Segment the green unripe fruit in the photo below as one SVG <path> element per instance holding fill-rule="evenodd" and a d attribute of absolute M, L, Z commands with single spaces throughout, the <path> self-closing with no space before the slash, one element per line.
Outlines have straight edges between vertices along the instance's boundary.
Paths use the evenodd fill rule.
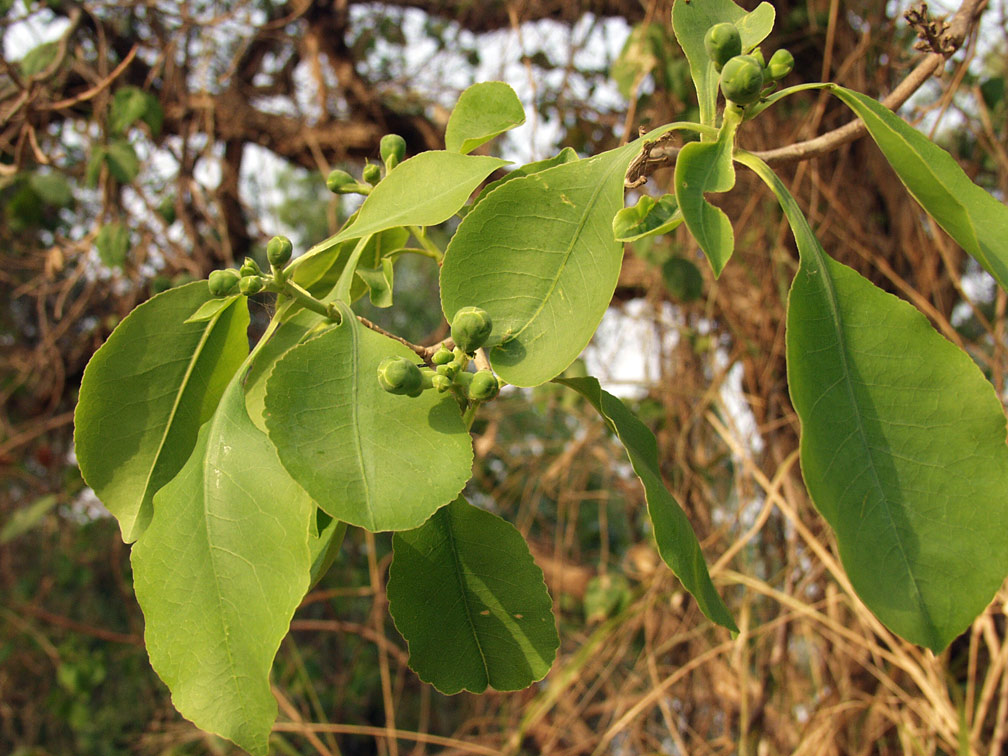
<path fill-rule="evenodd" d="M 388 134 L 383 136 L 380 142 L 380 155 L 382 160 L 385 164 L 387 170 L 391 170 L 400 162 L 404 159 L 406 151 L 406 142 L 402 137 L 396 134 Z"/>
<path fill-rule="evenodd" d="M 749 105 L 759 100 L 764 84 L 763 66 L 752 56 L 741 55 L 733 58 L 726 63 L 722 69 L 720 81 L 721 90 L 727 100 L 741 106 Z"/>
<path fill-rule="evenodd" d="M 243 277 L 257 275 L 262 275 L 262 270 L 255 260 L 247 256 L 239 270 L 240 275 Z"/>
<path fill-rule="evenodd" d="M 208 284 L 210 292 L 213 296 L 219 297 L 228 296 L 238 291 L 239 282 L 241 278 L 237 270 L 232 269 L 225 269 L 212 271 L 208 277 Z"/>
<path fill-rule="evenodd" d="M 492 330 L 492 320 L 486 311 L 477 307 L 464 307 L 456 312 L 451 324 L 451 335 L 457 346 L 466 354 L 472 354 L 486 342 Z"/>
<path fill-rule="evenodd" d="M 357 180 L 347 172 L 339 169 L 330 172 L 326 180 L 327 188 L 333 193 L 337 194 L 350 193 L 354 192 L 357 185 Z"/>
<path fill-rule="evenodd" d="M 470 399 L 477 401 L 487 401 L 494 398 L 499 391 L 499 384 L 497 379 L 491 371 L 487 370 L 480 370 L 474 374 L 468 389 L 468 395 Z"/>
<path fill-rule="evenodd" d="M 362 174 L 363 180 L 372 185 L 376 185 L 381 179 L 381 169 L 379 165 L 370 163 L 365 165 Z"/>
<path fill-rule="evenodd" d="M 239 282 L 239 289 L 242 294 L 246 296 L 250 296 L 261 292 L 265 287 L 265 283 L 262 277 L 257 275 L 243 276 Z"/>
<path fill-rule="evenodd" d="M 433 388 L 440 393 L 443 393 L 449 390 L 453 384 L 452 379 L 447 376 L 438 374 L 432 377 L 431 380 Z"/>
<path fill-rule="evenodd" d="M 766 69 L 767 77 L 775 82 L 782 79 L 793 71 L 795 62 L 792 54 L 787 49 L 778 49 L 771 57 Z"/>
<path fill-rule="evenodd" d="M 423 391 L 423 376 L 419 367 L 410 360 L 403 357 L 389 357 L 382 361 L 377 371 L 379 383 L 384 390 L 397 395 L 404 395 L 417 396 Z"/>
<path fill-rule="evenodd" d="M 438 365 L 443 365 L 451 362 L 454 358 L 454 353 L 443 346 L 441 346 L 433 355 L 431 359 L 433 364 Z"/>
<path fill-rule="evenodd" d="M 284 265 L 291 259 L 293 248 L 291 241 L 286 236 L 275 236 L 267 243 L 267 258 L 272 266 L 280 266 Z"/>
<path fill-rule="evenodd" d="M 704 46 L 717 71 L 721 71 L 722 67 L 731 59 L 741 54 L 742 48 L 740 33 L 734 24 L 729 21 L 712 26 L 704 36 Z"/>

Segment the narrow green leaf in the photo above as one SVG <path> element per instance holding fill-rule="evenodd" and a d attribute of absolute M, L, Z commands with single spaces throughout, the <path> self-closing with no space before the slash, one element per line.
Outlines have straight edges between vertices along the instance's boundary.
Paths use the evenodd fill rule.
<path fill-rule="evenodd" d="M 205 302 L 189 317 L 183 322 L 186 324 L 204 322 L 211 320 L 222 311 L 229 307 L 236 301 L 245 295 L 239 294 L 235 294 L 224 297 L 215 297 Z"/>
<path fill-rule="evenodd" d="M 512 524 L 459 498 L 437 512 L 419 528 L 393 535 L 394 556 L 387 587 L 390 612 L 398 630 L 409 643 L 410 665 L 422 680 L 435 686 L 441 693 L 454 694 L 464 689 L 479 694 L 489 687 L 501 691 L 519 690 L 545 677 L 560 646 L 550 597 L 540 568 L 535 564 L 524 538 Z"/>
<path fill-rule="evenodd" d="M 463 92 L 453 110 L 446 127 L 445 140 L 447 151 L 466 154 L 500 134 L 524 123 L 525 113 L 520 101 L 512 88 L 504 82 L 483 82 L 472 85 Z"/>
<path fill-rule="evenodd" d="M 293 280 L 319 299 L 325 299 L 334 288 L 344 269 L 358 240 L 344 241 L 321 251 L 305 255 L 303 261 L 300 257 L 291 271 Z M 392 228 L 370 236 L 368 243 L 357 265 L 367 268 L 377 268 L 384 257 L 404 246 L 411 235 L 405 228 Z M 351 288 L 351 300 L 356 302 L 368 289 L 362 280 L 357 280 Z"/>
<path fill-rule="evenodd" d="M 920 312 L 826 255 L 784 184 L 764 163 L 747 154 L 740 160 L 758 173 L 777 195 L 795 235 L 801 261 L 789 297 L 786 338 L 789 387 L 801 424 L 801 461 L 804 478 L 815 505 L 835 530 L 842 562 L 861 599 L 894 633 L 939 653 L 986 607 L 1008 573 L 1008 452 L 1004 413 L 994 389 L 969 357 L 937 333 Z"/>
<path fill-rule="evenodd" d="M 26 505 L 14 510 L 0 528 L 0 545 L 7 544 L 40 524 L 58 502 L 58 498 L 54 493 L 38 498 L 30 504 Z"/>
<path fill-rule="evenodd" d="M 1003 289 L 1008 290 L 1008 207 L 971 181 L 951 156 L 880 103 L 866 95 L 831 84 L 829 90 L 852 109 L 865 123 L 870 134 L 910 193 L 929 215 L 994 277 Z"/>
<path fill-rule="evenodd" d="M 717 142 L 692 142 L 683 146 L 677 157 L 674 174 L 674 185 L 680 211 L 687 227 L 707 257 L 717 278 L 734 251 L 734 235 L 731 222 L 723 211 L 708 202 L 704 195 L 708 192 L 726 192 L 735 185 L 735 174 L 732 156 L 732 137 L 728 130 L 724 130 Z"/>
<path fill-rule="evenodd" d="M 565 385 L 583 395 L 602 416 L 626 449 L 631 465 L 644 486 L 648 509 L 660 555 L 695 599 L 700 609 L 708 619 L 734 632 L 739 632 L 729 611 L 718 594 L 712 582 L 697 538 L 685 514 L 662 480 L 656 440 L 650 430 L 616 397 L 602 389 L 594 377 L 580 378 L 557 378 L 555 382 Z"/>
<path fill-rule="evenodd" d="M 325 512 L 336 519 L 374 531 L 399 530 L 417 527 L 439 508 L 457 496 L 471 475 L 472 444 L 455 400 L 428 390 L 416 398 L 390 394 L 382 389 L 377 380 L 377 369 L 384 357 L 399 356 L 420 360 L 409 348 L 360 324 L 349 309 L 343 306 L 344 322 L 288 351 L 276 365 L 266 385 L 266 427 L 285 467 Z"/>
<path fill-rule="evenodd" d="M 130 247 L 130 237 L 128 228 L 121 223 L 113 222 L 102 226 L 95 238 L 95 247 L 101 260 L 107 267 L 123 269 Z"/>
<path fill-rule="evenodd" d="M 268 737 L 278 709 L 269 684 L 270 667 L 293 614 L 308 588 L 311 563 L 308 540 L 314 504 L 284 471 L 268 438 L 253 425 L 245 410 L 240 381 L 233 380 L 212 419 L 203 426 L 190 459 L 176 477 L 156 494 L 153 520 L 131 551 L 136 596 L 145 616 L 145 640 L 152 666 L 171 690 L 174 707 L 201 728 L 227 738 L 256 756 L 267 755 Z"/>
<path fill-rule="evenodd" d="M 743 52 L 752 49 L 768 36 L 773 27 L 775 16 L 774 7 L 765 1 L 748 14 L 731 0 L 700 0 L 694 2 L 676 1 L 672 10 L 672 22 L 675 35 L 687 58 L 698 96 L 701 123 L 714 126 L 716 115 L 716 105 L 719 75 L 708 56 L 703 43 L 705 34 L 710 27 L 720 22 L 734 22 L 739 31 L 742 39 Z"/>
<path fill-rule="evenodd" d="M 465 306 L 479 306 L 490 314 L 494 327 L 488 343 L 492 365 L 505 381 L 520 386 L 535 386 L 559 374 L 574 360 L 590 340 L 609 303 L 618 278 L 623 246 L 612 237 L 612 218 L 622 206 L 624 173 L 639 148 L 639 141 L 602 154 L 508 181 L 489 194 L 463 219 L 446 252 L 440 278 L 443 311 L 450 322 L 456 311 Z"/>
<path fill-rule="evenodd" d="M 509 161 L 491 157 L 465 155 L 444 151 L 431 151 L 421 153 L 400 163 L 376 186 L 361 206 L 356 220 L 321 245 L 330 247 L 340 242 L 359 238 L 391 228 L 402 226 L 433 226 L 448 220 L 463 206 L 473 192 L 488 175 Z"/>
<path fill-rule="evenodd" d="M 164 291 L 138 307 L 121 322 L 89 362 L 83 374 L 75 418 L 75 451 L 84 479 L 119 522 L 124 541 L 131 542 L 141 534 L 151 518 L 153 495 L 177 473 L 191 454 L 199 427 L 212 415 L 223 390 L 248 353 L 248 312 L 243 299 L 204 322 L 186 323 L 186 318 L 211 298 L 205 280 Z"/>
<path fill-rule="evenodd" d="M 665 194 L 657 200 L 648 195 L 641 196 L 637 204 L 620 210 L 613 219 L 613 232 L 616 239 L 621 242 L 631 242 L 647 237 L 667 234 L 676 228 L 684 221 L 674 194 Z"/>

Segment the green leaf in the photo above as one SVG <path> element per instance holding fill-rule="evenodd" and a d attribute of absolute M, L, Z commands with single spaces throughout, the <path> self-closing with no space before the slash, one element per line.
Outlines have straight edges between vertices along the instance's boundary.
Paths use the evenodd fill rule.
<path fill-rule="evenodd" d="M 48 205 L 56 207 L 65 207 L 70 205 L 73 200 L 71 188 L 64 175 L 56 172 L 44 173 L 32 172 L 28 178 L 28 183 L 32 190 Z"/>
<path fill-rule="evenodd" d="M 58 503 L 58 498 L 54 493 L 38 498 L 32 503 L 14 510 L 0 529 L 0 545 L 7 544 L 37 526 Z"/>
<path fill-rule="evenodd" d="M 393 537 L 394 556 L 387 586 L 389 609 L 397 628 L 409 644 L 410 665 L 422 680 L 435 686 L 441 693 L 454 694 L 462 690 L 481 693 L 490 687 L 500 691 L 519 690 L 545 677 L 560 646 L 550 597 L 540 568 L 535 564 L 524 538 L 513 525 L 459 497 L 415 530 L 397 533 Z"/>
<path fill-rule="evenodd" d="M 367 286 L 371 303 L 376 307 L 383 308 L 391 307 L 393 303 L 393 284 L 394 270 L 392 260 L 384 257 L 381 261 L 380 267 L 376 269 L 362 268 L 358 266 L 356 273 Z"/>
<path fill-rule="evenodd" d="M 660 26 L 652 23 L 634 25 L 619 55 L 612 65 L 610 73 L 611 78 L 615 81 L 622 96 L 628 99 L 633 96 L 639 83 L 660 64 L 659 54 L 664 48 L 666 40 Z"/>
<path fill-rule="evenodd" d="M 723 211 L 708 202 L 704 196 L 706 192 L 726 192 L 734 186 L 735 174 L 732 156 L 732 138 L 729 130 L 725 129 L 717 142 L 692 142 L 683 146 L 677 157 L 674 174 L 674 185 L 680 211 L 687 227 L 707 257 L 717 278 L 734 252 L 734 235 L 731 222 Z"/>
<path fill-rule="evenodd" d="M 359 238 L 388 229 L 401 226 L 433 226 L 448 220 L 463 206 L 473 192 L 488 175 L 508 162 L 499 158 L 465 155 L 443 151 L 427 151 L 399 163 L 373 190 L 364 201 L 355 220 L 317 248 L 328 248 L 340 242 Z"/>
<path fill-rule="evenodd" d="M 229 307 L 236 301 L 244 296 L 240 293 L 224 297 L 215 297 L 205 302 L 191 315 L 185 320 L 185 324 L 204 322 L 211 320 L 222 311 Z"/>
<path fill-rule="evenodd" d="M 703 278 L 697 266 L 689 260 L 682 257 L 674 256 L 666 260 L 661 267 L 662 276 L 668 292 L 677 300 L 684 303 L 693 301 L 702 297 Z"/>
<path fill-rule="evenodd" d="M 501 178 L 486 185 L 480 192 L 471 205 L 462 209 L 470 211 L 491 192 L 499 186 L 514 179 L 540 172 L 558 165 L 574 162 L 579 159 L 577 152 L 572 147 L 566 147 L 555 156 L 539 161 L 528 163 L 508 172 Z"/>
<path fill-rule="evenodd" d="M 54 62 L 59 51 L 59 43 L 55 41 L 43 43 L 33 48 L 20 60 L 19 65 L 21 76 L 28 79 L 43 72 Z"/>
<path fill-rule="evenodd" d="M 859 596 L 884 624 L 907 640 L 940 652 L 985 608 L 1008 574 L 1008 457 L 1004 412 L 994 389 L 967 355 L 939 335 L 917 309 L 880 289 L 825 254 L 783 183 L 755 156 L 743 155 L 743 159 L 776 193 L 794 232 L 801 260 L 789 297 L 786 341 L 789 385 L 793 403 L 801 421 L 801 465 L 812 500 L 836 533 L 841 559 Z"/>
<path fill-rule="evenodd" d="M 355 239 L 312 254 L 310 259 L 306 253 L 304 261 L 299 258 L 296 265 L 291 271 L 292 279 L 317 298 L 325 299 L 335 287 L 356 245 Z M 385 256 L 403 247 L 409 239 L 410 233 L 404 228 L 392 228 L 371 236 L 357 264 L 366 268 L 376 268 Z M 357 301 L 368 289 L 363 280 L 355 280 L 351 289 L 351 301 Z"/>
<path fill-rule="evenodd" d="M 185 323 L 186 318 L 211 297 L 204 280 L 168 290 L 135 308 L 116 328 L 84 369 L 75 417 L 75 452 L 85 481 L 118 520 L 125 542 L 136 540 L 151 519 L 153 495 L 179 472 L 194 447 L 198 429 L 211 415 L 227 383 L 248 353 L 247 329 L 249 320 L 246 306 L 240 301 L 205 322 Z"/>
<path fill-rule="evenodd" d="M 417 398 L 390 394 L 382 389 L 377 380 L 377 367 L 385 357 L 400 356 L 420 360 L 409 348 L 360 324 L 348 307 L 341 307 L 344 322 L 288 351 L 273 370 L 266 387 L 266 427 L 284 465 L 324 511 L 336 519 L 374 531 L 399 530 L 417 527 L 440 507 L 457 496 L 471 475 L 472 443 L 454 398 L 427 390 Z"/>
<path fill-rule="evenodd" d="M 147 123 L 151 130 L 152 135 L 156 137 L 160 132 L 163 121 L 163 111 L 159 102 L 153 95 L 141 89 L 131 86 L 126 86 L 117 90 L 113 98 L 109 115 L 109 129 L 111 133 L 123 135 L 136 121 L 141 120 Z"/>
<path fill-rule="evenodd" d="M 602 154 L 509 181 L 490 193 L 462 220 L 446 251 L 440 278 L 443 310 L 449 322 L 462 306 L 479 306 L 490 314 L 494 327 L 488 342 L 490 360 L 502 379 L 517 386 L 534 386 L 551 379 L 571 363 L 590 340 L 609 303 L 618 278 L 623 246 L 612 237 L 612 218 L 622 206 L 624 173 L 639 148 L 639 141 Z"/>
<path fill-rule="evenodd" d="M 109 173 L 119 182 L 125 184 L 132 182 L 139 172 L 139 161 L 131 144 L 124 140 L 116 140 L 108 144 L 104 149 L 104 160 L 109 169 Z"/>
<path fill-rule="evenodd" d="M 130 247 L 130 240 L 129 231 L 124 225 L 117 222 L 113 222 L 102 226 L 95 238 L 95 246 L 101 260 L 107 267 L 120 269 L 124 266 Z"/>
<path fill-rule="evenodd" d="M 485 82 L 472 85 L 462 93 L 449 119 L 444 135 L 447 151 L 466 154 L 500 134 L 525 122 L 525 113 L 520 101 L 512 88 L 504 82 Z"/>
<path fill-rule="evenodd" d="M 309 590 L 316 585 L 327 572 L 335 561 L 342 545 L 347 528 L 347 524 L 334 519 L 320 509 L 316 508 L 315 513 L 315 524 L 309 535 L 309 548 L 311 557 L 310 584 Z"/>
<path fill-rule="evenodd" d="M 311 562 L 308 541 L 314 504 L 283 470 L 269 439 L 252 424 L 246 412 L 239 379 L 229 385 L 213 418 L 202 427 L 192 455 L 177 476 L 155 495 L 153 520 L 131 551 L 135 591 L 145 617 L 145 641 L 153 668 L 171 690 L 174 707 L 201 728 L 227 738 L 254 755 L 265 756 L 277 706 L 269 684 L 269 670 L 282 638 L 287 634 L 291 617 L 308 588 Z"/>
<path fill-rule="evenodd" d="M 696 2 L 686 2 L 679 0 L 672 7 L 672 22 L 675 35 L 687 58 L 698 96 L 701 123 L 713 126 L 715 122 L 719 74 L 708 56 L 703 43 L 705 34 L 710 27 L 720 22 L 734 22 L 740 33 L 744 52 L 752 49 L 768 36 L 773 27 L 775 16 L 774 6 L 764 1 L 753 12 L 747 13 L 731 0 L 700 0 Z"/>
<path fill-rule="evenodd" d="M 619 399 L 602 389 L 595 377 L 581 378 L 559 378 L 554 381 L 567 386 L 584 396 L 603 417 L 625 447 L 633 468 L 643 484 L 654 534 L 660 555 L 695 599 L 700 609 L 708 619 L 734 632 L 739 632 L 730 613 L 718 594 L 712 582 L 697 538 L 685 514 L 662 480 L 656 440 L 650 430 L 626 408 Z"/>
<path fill-rule="evenodd" d="M 994 277 L 1002 288 L 1008 290 L 1008 207 L 971 181 L 951 156 L 873 98 L 832 84 L 828 89 L 851 108 L 865 123 L 870 134 L 910 193 L 929 215 Z"/>
<path fill-rule="evenodd" d="M 665 194 L 657 200 L 648 195 L 641 196 L 636 205 L 621 209 L 613 219 L 613 232 L 616 239 L 621 242 L 632 242 L 646 237 L 662 235 L 671 232 L 684 221 L 674 194 Z"/>

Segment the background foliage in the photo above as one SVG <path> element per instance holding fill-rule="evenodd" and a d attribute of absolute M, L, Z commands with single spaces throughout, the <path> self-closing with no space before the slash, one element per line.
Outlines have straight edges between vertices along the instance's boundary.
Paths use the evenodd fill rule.
<path fill-rule="evenodd" d="M 229 748 L 179 719 L 147 663 L 126 549 L 111 520 L 99 518 L 75 468 L 70 440 L 71 414 L 84 364 L 122 316 L 151 294 L 252 254 L 263 263 L 265 239 L 286 231 L 300 250 L 327 235 L 353 208 L 326 193 L 321 177 L 336 166 L 358 173 L 387 131 L 404 135 L 411 152 L 440 148 L 447 109 L 472 81 L 505 77 L 517 87 L 536 116 L 504 146 L 519 160 L 545 157 L 566 144 L 587 155 L 612 147 L 642 126 L 696 115 L 687 68 L 671 39 L 667 0 L 481 3 L 445 0 L 187 3 L 24 2 L 2 2 L 4 55 L 0 78 L 0 366 L 0 751 L 19 753 L 227 753 Z M 894 639 L 856 600 L 797 478 L 797 425 L 784 383 L 783 301 L 798 261 L 785 226 L 752 176 L 740 171 L 741 190 L 727 197 L 738 238 L 736 261 L 717 281 L 684 236 L 629 244 L 613 311 L 588 359 L 617 385 L 628 377 L 636 409 L 658 436 L 664 477 L 687 510 L 712 564 L 712 574 L 743 632 L 735 641 L 706 621 L 653 553 L 640 486 L 588 403 L 554 386 L 513 394 L 490 405 L 476 428 L 477 488 L 529 537 L 561 614 L 561 656 L 544 684 L 520 693 L 445 697 L 418 682 L 383 603 L 391 538 L 355 533 L 332 571 L 304 602 L 280 651 L 273 687 L 282 707 L 276 753 L 817 753 L 1000 753 L 1008 736 L 1008 646 L 1005 642 L 1006 591 L 941 658 Z M 883 288 L 913 302 L 947 338 L 966 349 L 1003 394 L 1006 367 L 1005 298 L 915 206 L 872 145 L 865 139 L 794 168 L 789 181 L 825 247 Z M 953 153 L 973 179 L 1003 199 L 1008 191 L 1005 9 L 992 3 L 982 30 L 904 112 Z M 913 61 L 912 35 L 891 3 L 776 2 L 778 23 L 770 44 L 792 50 L 802 80 L 828 79 L 877 96 L 891 91 Z M 783 103 L 747 128 L 742 146 L 761 150 L 809 137 L 847 121 L 843 107 L 814 92 Z M 443 337 L 432 266 L 404 259 L 396 278 L 400 322 L 378 321 L 419 343 Z M 656 175 L 657 187 L 670 192 L 671 175 Z"/>

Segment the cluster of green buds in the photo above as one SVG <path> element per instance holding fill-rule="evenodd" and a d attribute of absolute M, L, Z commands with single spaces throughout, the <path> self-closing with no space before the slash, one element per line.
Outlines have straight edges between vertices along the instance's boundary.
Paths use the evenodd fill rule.
<path fill-rule="evenodd" d="M 336 169 L 330 172 L 326 180 L 327 187 L 333 194 L 369 194 L 372 188 L 380 182 L 383 177 L 382 166 L 374 163 L 367 163 L 362 170 L 361 180 L 359 181 L 346 171 L 341 169 Z M 387 134 L 380 140 L 380 154 L 386 175 L 405 158 L 406 148 L 406 142 L 402 137 L 396 134 Z"/>
<path fill-rule="evenodd" d="M 238 270 L 228 268 L 211 272 L 208 278 L 208 286 L 212 296 L 223 297 L 239 293 L 249 297 L 268 288 L 271 284 L 278 283 L 283 276 L 282 269 L 291 258 L 294 246 L 286 236 L 275 236 L 267 243 L 267 258 L 271 267 L 272 275 L 266 274 L 254 259 L 247 256 Z"/>
<path fill-rule="evenodd" d="M 729 21 L 713 25 L 704 36 L 704 47 L 720 76 L 720 88 L 726 99 L 740 107 L 753 104 L 773 91 L 780 80 L 787 76 L 794 68 L 793 54 L 784 49 L 777 50 L 767 63 L 759 47 L 743 55 L 741 36 L 736 26 Z"/>
<path fill-rule="evenodd" d="M 494 399 L 501 386 L 492 371 L 486 369 L 470 372 L 467 368 L 473 355 L 487 340 L 492 330 L 492 321 L 484 310 L 474 307 L 466 307 L 459 310 L 452 320 L 451 331 L 455 346 L 452 350 L 443 344 L 435 351 L 431 358 L 432 367 L 418 365 L 405 357 L 388 357 L 378 367 L 378 380 L 383 389 L 391 393 L 418 397 L 424 390 L 432 389 L 440 393 L 452 392 L 464 403 L 480 403 Z"/>

